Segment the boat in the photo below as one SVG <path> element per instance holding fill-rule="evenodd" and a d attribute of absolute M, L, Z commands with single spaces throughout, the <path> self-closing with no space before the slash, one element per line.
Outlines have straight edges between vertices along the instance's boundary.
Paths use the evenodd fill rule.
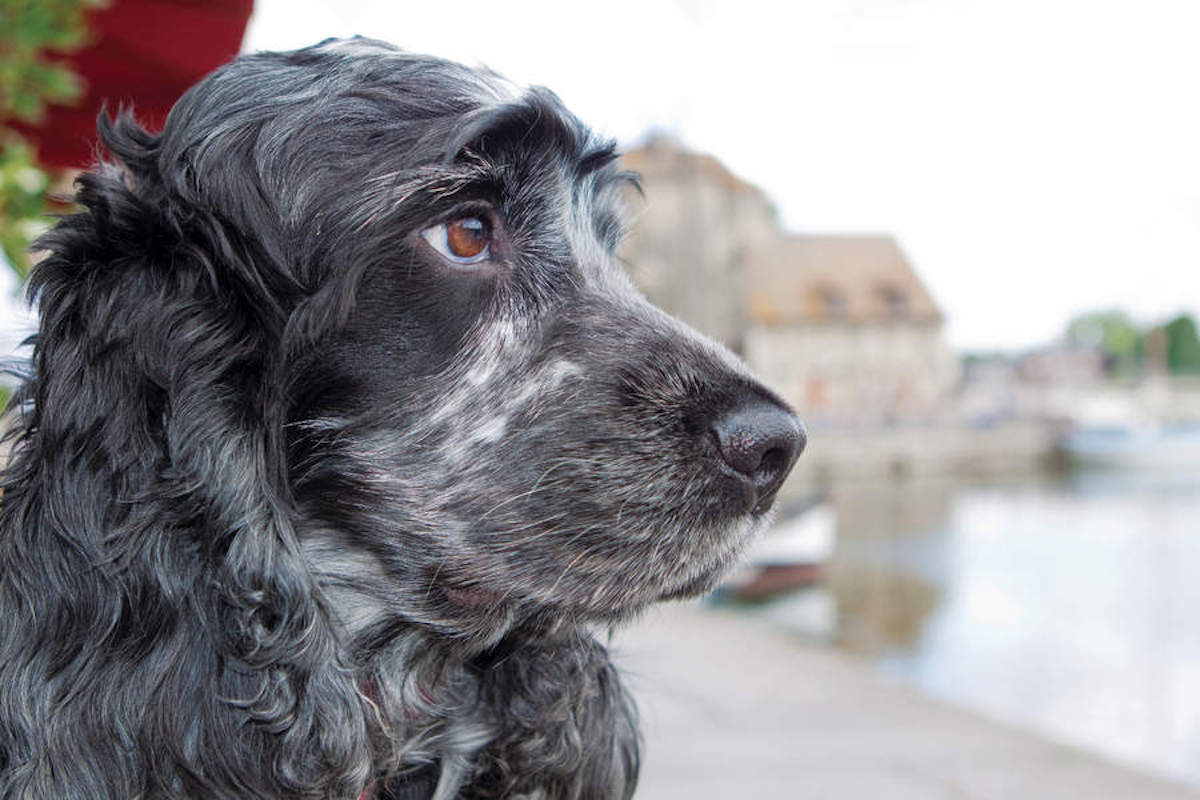
<path fill-rule="evenodd" d="M 1184 425 L 1136 426 L 1080 426 L 1068 432 L 1060 439 L 1059 447 L 1070 462 L 1084 466 L 1168 471 L 1185 469 L 1189 470 L 1200 469 L 1200 424 Z"/>
<path fill-rule="evenodd" d="M 837 517 L 832 502 L 822 495 L 810 499 L 799 506 L 784 510 L 783 518 L 751 546 L 741 567 L 722 586 L 721 595 L 740 602 L 760 602 L 814 584 L 820 580 L 833 554 L 836 542 Z"/>

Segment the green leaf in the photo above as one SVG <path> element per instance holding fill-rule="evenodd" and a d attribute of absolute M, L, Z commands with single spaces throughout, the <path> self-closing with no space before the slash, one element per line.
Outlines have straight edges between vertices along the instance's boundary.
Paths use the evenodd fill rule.
<path fill-rule="evenodd" d="M 88 42 L 89 33 L 86 26 L 86 10 L 107 5 L 106 0 L 0 0 L 0 29 L 5 33 L 0 39 L 0 249 L 23 279 L 30 266 L 29 247 L 33 239 L 48 227 L 46 192 L 50 182 L 46 172 L 37 164 L 33 146 L 11 130 L 10 121 L 36 122 L 43 116 L 47 105 L 73 102 L 83 95 L 84 82 L 71 69 L 50 56 L 77 50 Z"/>

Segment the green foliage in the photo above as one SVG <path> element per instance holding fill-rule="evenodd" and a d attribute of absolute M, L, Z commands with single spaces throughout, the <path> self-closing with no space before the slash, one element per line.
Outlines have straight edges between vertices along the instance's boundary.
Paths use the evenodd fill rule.
<path fill-rule="evenodd" d="M 28 247 L 33 238 L 45 228 L 46 194 L 50 181 L 37 164 L 33 147 L 8 126 L 13 121 L 35 123 L 41 119 L 48 104 L 73 102 L 82 94 L 82 82 L 67 66 L 52 60 L 51 54 L 71 51 L 86 44 L 85 10 L 105 4 L 102 0 L 0 0 L 0 167 L 0 247 L 8 261 L 23 277 L 29 266 Z"/>
<path fill-rule="evenodd" d="M 1163 326 L 1167 337 L 1166 355 L 1167 369 L 1174 374 L 1200 374 L 1200 338 L 1197 334 L 1197 326 L 1191 315 L 1180 315 Z"/>
<path fill-rule="evenodd" d="M 1099 348 L 1104 355 L 1108 372 L 1121 377 L 1133 375 L 1140 371 L 1143 362 L 1144 350 L 1144 335 L 1123 311 L 1112 310 L 1084 314 L 1069 322 L 1066 339 L 1072 344 Z"/>
<path fill-rule="evenodd" d="M 49 179 L 45 172 L 36 166 L 32 148 L 19 136 L 12 135 L 6 139 L 0 152 L 0 247 L 8 261 L 23 279 L 29 267 L 28 248 L 33 239 L 49 227 L 46 215 L 46 191 L 49 185 Z"/>
<path fill-rule="evenodd" d="M 86 42 L 85 10 L 101 4 L 96 0 L 0 0 L 0 30 L 5 31 L 0 43 L 0 122 L 15 119 L 27 122 L 36 122 L 44 112 L 47 103 L 63 103 L 75 100 L 82 92 L 80 80 L 67 68 L 47 57 L 50 52 L 69 52 L 82 46 Z"/>
<path fill-rule="evenodd" d="M 1066 339 L 1068 343 L 1080 346 L 1097 348 L 1104 354 L 1107 372 L 1114 377 L 1128 377 L 1140 373 L 1145 365 L 1179 375 L 1200 375 L 1200 338 L 1195 321 L 1191 315 L 1181 315 L 1162 325 L 1141 330 L 1122 311 L 1104 311 L 1084 314 L 1073 319 L 1067 328 Z"/>

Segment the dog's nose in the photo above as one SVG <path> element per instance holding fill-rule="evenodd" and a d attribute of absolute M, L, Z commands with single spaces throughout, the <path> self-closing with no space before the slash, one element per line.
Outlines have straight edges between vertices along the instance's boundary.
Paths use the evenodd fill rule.
<path fill-rule="evenodd" d="M 800 420 L 788 410 L 763 400 L 756 400 L 727 412 L 716 420 L 711 428 L 723 461 L 754 490 L 753 511 L 758 512 L 766 510 L 806 444 L 806 434 Z"/>

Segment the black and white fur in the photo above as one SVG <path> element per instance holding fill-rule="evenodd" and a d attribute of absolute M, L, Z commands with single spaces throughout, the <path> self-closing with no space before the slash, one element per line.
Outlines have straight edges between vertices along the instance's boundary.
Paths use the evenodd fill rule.
<path fill-rule="evenodd" d="M 661 600 L 708 590 L 755 533 L 804 439 L 796 420 L 732 355 L 649 305 L 629 284 L 614 253 L 622 233 L 621 199 L 631 177 L 616 168 L 612 144 L 597 139 L 546 90 L 517 91 L 496 76 L 362 39 L 241 58 L 205 79 L 177 103 L 161 135 L 144 132 L 127 113 L 100 125 L 111 160 L 78 180 L 80 212 L 64 219 L 40 244 L 48 253 L 30 282 L 41 316 L 30 373 L 14 401 L 19 412 L 0 510 L 0 799 L 59 798 L 626 798 L 637 783 L 638 741 L 633 708 L 596 633 Z M 447 262 L 421 233 L 466 212 L 491 222 L 491 257 L 470 267 Z"/>

